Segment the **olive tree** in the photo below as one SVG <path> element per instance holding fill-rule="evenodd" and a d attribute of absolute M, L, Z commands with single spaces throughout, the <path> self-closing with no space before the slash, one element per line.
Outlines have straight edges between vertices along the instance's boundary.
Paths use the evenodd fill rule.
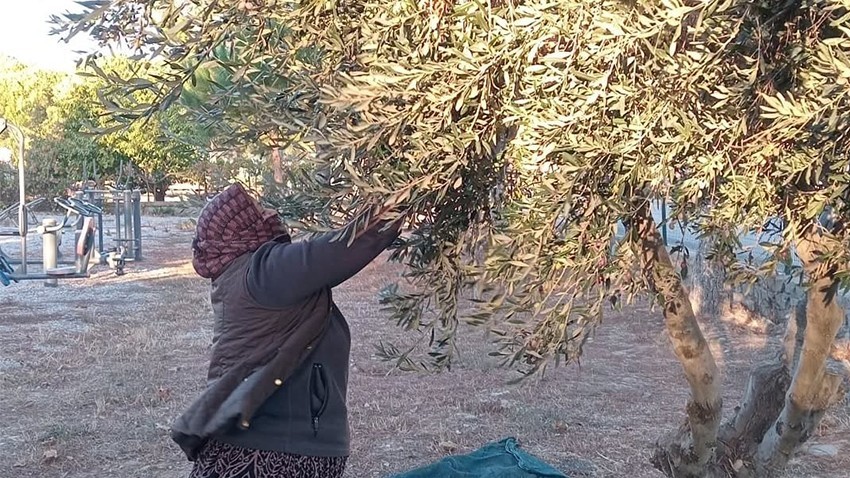
<path fill-rule="evenodd" d="M 124 79 L 122 84 L 151 91 L 155 100 L 114 109 L 114 120 L 142 118 L 177 100 L 206 67 L 230 72 L 225 95 L 195 111 L 201 119 L 217 113 L 220 121 L 252 118 L 241 133 L 277 131 L 299 158 L 291 166 L 292 192 L 278 199 L 282 212 L 294 223 L 313 228 L 337 224 L 355 212 L 395 208 L 410 214 L 412 230 L 393 255 L 406 264 L 406 283 L 388 290 L 382 299 L 400 325 L 420 334 L 428 356 L 384 343 L 383 353 L 404 368 L 440 368 L 450 366 L 460 323 L 489 328 L 496 338 L 495 353 L 527 374 L 544 371 L 549 364 L 575 360 L 609 305 L 620 306 L 646 293 L 661 306 L 671 343 L 691 392 L 683 427 L 660 439 L 652 462 L 668 476 L 768 476 L 783 468 L 795 450 L 812 435 L 825 410 L 842 397 L 842 377 L 828 367 L 830 349 L 845 315 L 836 299 L 848 276 L 848 124 L 850 120 L 850 4 L 847 0 L 563 1 L 334 0 L 264 1 L 103 0 L 86 2 L 87 13 L 69 17 L 68 31 L 86 30 L 106 42 L 123 42 L 169 68 Z M 748 282 L 781 269 L 807 286 L 791 325 L 785 353 L 754 367 L 744 400 L 723 424 L 721 377 L 671 252 L 662 240 L 650 206 L 658 200 L 672 204 L 672 216 L 696 233 L 732 283 Z M 756 257 L 740 239 L 746 235 L 758 236 L 765 254 Z"/>

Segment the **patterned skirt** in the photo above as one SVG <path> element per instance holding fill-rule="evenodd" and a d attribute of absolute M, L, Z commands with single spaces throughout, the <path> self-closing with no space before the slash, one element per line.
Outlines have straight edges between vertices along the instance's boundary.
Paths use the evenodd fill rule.
<path fill-rule="evenodd" d="M 348 457 L 316 457 L 297 455 L 280 452 L 248 449 L 224 443 L 211 439 L 203 448 L 195 462 L 190 478 L 342 478 Z"/>

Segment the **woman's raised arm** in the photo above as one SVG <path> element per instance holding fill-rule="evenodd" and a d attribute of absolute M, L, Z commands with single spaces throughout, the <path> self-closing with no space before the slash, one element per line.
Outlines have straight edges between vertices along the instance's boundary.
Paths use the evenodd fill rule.
<path fill-rule="evenodd" d="M 254 254 L 247 278 L 249 291 L 254 299 L 263 307 L 285 307 L 296 303 L 325 288 L 333 288 L 354 276 L 389 246 L 399 235 L 402 219 L 391 221 L 380 221 L 359 233 L 351 244 L 344 238 L 333 239 L 338 234 L 328 233 L 298 242 L 268 243 L 259 248 Z"/>

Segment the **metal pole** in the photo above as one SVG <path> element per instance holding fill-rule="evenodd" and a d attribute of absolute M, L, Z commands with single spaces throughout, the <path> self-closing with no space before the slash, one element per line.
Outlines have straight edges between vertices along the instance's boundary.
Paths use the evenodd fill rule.
<path fill-rule="evenodd" d="M 75 265 L 76 263 L 75 261 L 67 260 L 57 260 L 57 267 L 60 265 Z M 28 264 L 37 264 L 42 265 L 44 261 L 40 260 L 29 259 L 31 260 L 27 260 Z M 20 265 L 20 261 L 16 259 L 14 260 L 9 260 L 10 265 Z M 57 235 L 58 238 L 58 232 Z"/>
<path fill-rule="evenodd" d="M 25 139 L 22 131 L 16 126 L 7 122 L 6 124 L 15 135 L 19 143 L 18 167 L 19 171 L 19 209 L 18 207 L 20 244 L 22 259 L 22 263 L 19 269 L 20 274 L 27 275 L 27 263 L 26 265 L 27 249 L 28 222 L 26 202 L 25 160 L 24 156 L 25 152 Z"/>
<path fill-rule="evenodd" d="M 142 245 L 141 222 L 141 195 L 140 190 L 134 190 L 132 197 L 132 206 L 134 241 L 135 250 L 134 255 L 134 261 L 142 261 Z"/>
<path fill-rule="evenodd" d="M 113 194 L 113 199 L 115 218 L 115 235 L 114 242 L 115 240 L 116 251 L 121 245 L 121 211 L 120 207 L 121 197 L 120 193 L 116 191 Z"/>
<path fill-rule="evenodd" d="M 124 193 L 123 207 L 124 217 L 124 238 L 127 245 L 126 249 L 129 257 L 135 258 L 135 247 L 132 242 L 133 236 L 133 221 L 132 190 L 125 190 Z"/>
<path fill-rule="evenodd" d="M 103 255 L 103 219 L 102 214 L 98 214 L 97 219 L 97 226 L 98 230 L 97 241 L 97 250 L 99 254 Z M 102 210 L 103 206 L 103 196 L 91 189 L 88 193 L 88 201 L 96 206 Z"/>
<path fill-rule="evenodd" d="M 80 220 L 77 225 L 75 233 L 74 248 L 78 243 L 79 239 L 82 233 L 83 225 L 84 220 Z M 75 191 L 74 196 L 76 199 L 82 201 L 84 198 L 84 193 L 81 191 Z"/>
<path fill-rule="evenodd" d="M 43 250 L 43 273 L 47 274 L 48 270 L 53 269 L 57 267 L 58 244 L 57 237 L 58 232 L 43 232 L 42 236 Z M 53 229 L 58 225 L 56 219 L 43 219 L 42 226 L 44 230 Z M 44 281 L 45 287 L 57 287 L 58 283 L 57 279 L 51 278 Z"/>
<path fill-rule="evenodd" d="M 666 200 L 662 200 L 661 206 L 662 220 L 662 231 L 663 243 L 666 247 L 668 244 L 668 238 L 667 219 L 667 215 Z"/>

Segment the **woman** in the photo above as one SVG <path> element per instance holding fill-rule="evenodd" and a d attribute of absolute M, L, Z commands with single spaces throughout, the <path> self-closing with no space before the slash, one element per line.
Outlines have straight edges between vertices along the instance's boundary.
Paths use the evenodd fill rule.
<path fill-rule="evenodd" d="M 349 433 L 346 403 L 350 342 L 350 333 L 344 317 L 332 300 L 331 289 L 352 277 L 390 245 L 398 235 L 401 220 L 381 220 L 359 233 L 352 243 L 344 239 L 334 241 L 332 233 L 292 244 L 276 212 L 265 209 L 239 185 L 235 183 L 209 202 L 199 216 L 193 248 L 196 273 L 211 280 L 211 301 L 216 321 L 206 390 L 172 426 L 172 437 L 195 464 L 190 478 L 342 477 L 349 451 Z"/>

